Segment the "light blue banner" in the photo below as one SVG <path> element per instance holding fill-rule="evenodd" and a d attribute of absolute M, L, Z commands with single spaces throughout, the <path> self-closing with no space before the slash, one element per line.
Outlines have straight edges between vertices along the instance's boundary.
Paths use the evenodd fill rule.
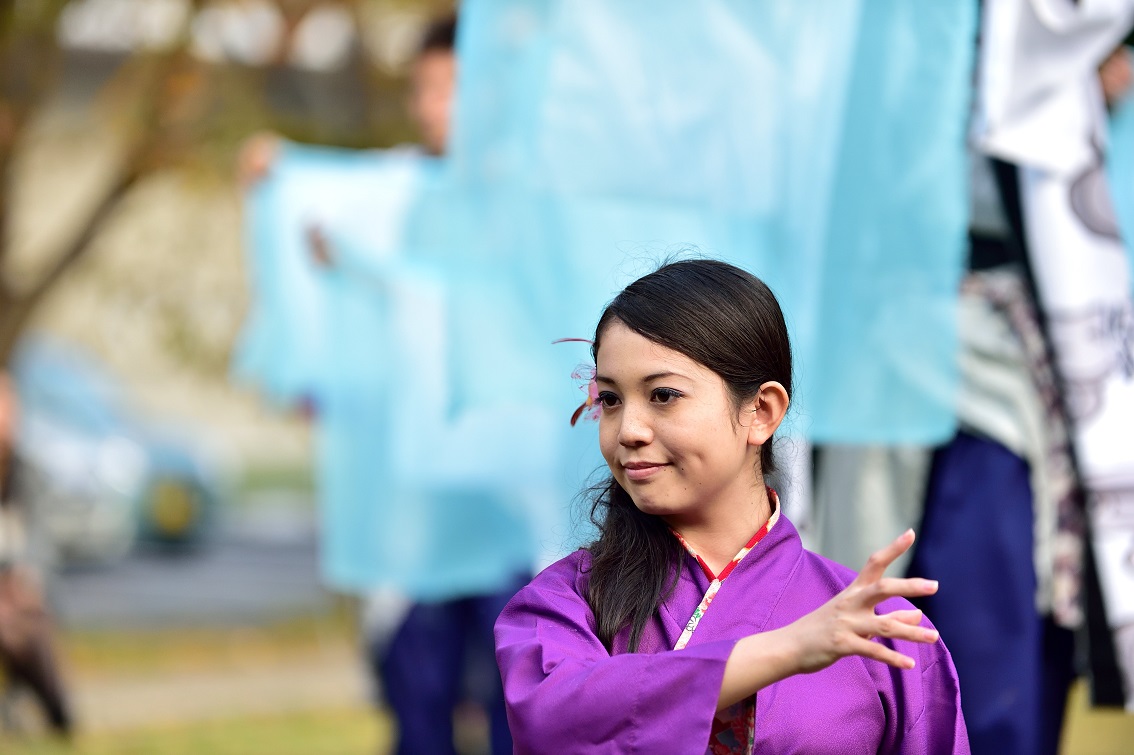
<path fill-rule="evenodd" d="M 770 283 L 783 302 L 794 337 L 798 385 L 792 431 L 822 442 L 931 443 L 951 435 L 956 368 L 955 299 L 964 260 L 967 200 L 964 142 L 977 14 L 973 0 L 926 3 L 909 0 L 822 0 L 798 3 L 711 0 L 700 3 L 615 0 L 469 0 L 462 5 L 458 117 L 453 154 L 460 185 L 482 205 L 468 259 L 502 264 L 537 301 L 545 337 L 590 334 L 602 304 L 623 285 L 675 251 L 690 248 L 747 267 Z"/>

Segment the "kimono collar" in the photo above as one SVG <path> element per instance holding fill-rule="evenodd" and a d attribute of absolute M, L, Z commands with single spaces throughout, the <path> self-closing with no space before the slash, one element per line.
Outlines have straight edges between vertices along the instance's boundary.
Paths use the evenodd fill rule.
<path fill-rule="evenodd" d="M 747 543 L 722 570 L 719 574 L 715 575 L 705 561 L 677 531 L 671 528 L 674 535 L 681 543 L 688 553 L 694 557 L 709 580 L 719 582 L 724 580 L 735 568 L 746 555 L 769 533 L 780 517 L 780 507 L 776 491 L 769 486 L 767 490 L 768 498 L 772 508 L 771 516 L 757 531 Z"/>

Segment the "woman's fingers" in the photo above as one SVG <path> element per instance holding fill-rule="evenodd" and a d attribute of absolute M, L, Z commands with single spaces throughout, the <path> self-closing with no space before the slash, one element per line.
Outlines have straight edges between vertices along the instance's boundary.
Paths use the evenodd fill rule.
<path fill-rule="evenodd" d="M 924 617 L 920 610 L 909 608 L 878 614 L 875 607 L 890 598 L 903 597 L 913 598 L 933 595 L 938 589 L 937 581 L 918 578 L 885 578 L 884 571 L 913 545 L 915 537 L 913 530 L 907 530 L 888 545 L 872 555 L 856 579 L 839 595 L 813 614 L 826 637 L 818 643 L 817 657 L 835 658 L 853 654 L 876 660 L 898 668 L 909 669 L 914 668 L 914 660 L 890 647 L 889 643 L 875 642 L 874 638 L 929 644 L 940 640 L 936 629 L 921 626 Z"/>
<path fill-rule="evenodd" d="M 866 631 L 862 633 L 866 638 L 877 637 L 923 643 L 934 643 L 939 637 L 937 630 L 904 622 L 890 614 L 878 617 Z"/>
<path fill-rule="evenodd" d="M 887 617 L 896 621 L 913 626 L 920 624 L 924 616 L 923 612 L 918 609 L 904 609 L 883 614 Z"/>
<path fill-rule="evenodd" d="M 856 581 L 863 583 L 875 582 L 882 578 L 884 572 L 894 561 L 911 547 L 915 538 L 913 529 L 908 529 L 888 545 L 871 555 Z"/>
<path fill-rule="evenodd" d="M 920 578 L 884 578 L 872 584 L 862 587 L 860 594 L 865 603 L 872 607 L 892 597 L 904 597 L 911 598 L 928 596 L 936 593 L 939 586 L 937 581 Z"/>
<path fill-rule="evenodd" d="M 904 669 L 912 669 L 916 665 L 914 659 L 882 644 L 861 638 L 856 638 L 852 648 L 853 654 L 880 661 L 894 667 Z"/>

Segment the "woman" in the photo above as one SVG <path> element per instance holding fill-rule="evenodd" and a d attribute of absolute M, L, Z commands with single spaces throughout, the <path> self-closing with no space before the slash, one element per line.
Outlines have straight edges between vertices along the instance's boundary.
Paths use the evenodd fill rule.
<path fill-rule="evenodd" d="M 805 550 L 763 477 L 773 469 L 772 439 L 788 408 L 791 385 L 790 348 L 782 313 L 771 291 L 754 276 L 722 262 L 696 260 L 670 264 L 628 286 L 602 313 L 592 347 L 597 369 L 591 394 L 600 410 L 600 446 L 612 476 L 597 489 L 592 515 L 600 531 L 597 541 L 546 569 L 511 601 L 496 623 L 497 652 L 516 752 L 714 752 L 968 752 L 955 671 L 935 629 L 901 597 L 927 596 L 937 591 L 932 580 L 883 578 L 883 569 L 914 542 L 909 531 L 871 558 L 860 575 Z"/>

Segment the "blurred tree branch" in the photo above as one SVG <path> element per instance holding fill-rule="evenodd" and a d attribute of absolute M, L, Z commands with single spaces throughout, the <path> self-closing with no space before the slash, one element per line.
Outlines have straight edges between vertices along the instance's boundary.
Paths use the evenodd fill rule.
<path fill-rule="evenodd" d="M 340 78 L 332 106 L 322 97 L 309 102 L 299 95 L 300 113 L 274 110 L 269 93 L 289 95 L 330 91 L 326 80 L 289 68 L 287 51 L 307 13 L 325 0 L 274 0 L 285 24 L 274 63 L 262 68 L 203 62 L 190 53 L 191 20 L 211 0 L 192 0 L 177 43 L 159 51 L 132 49 L 97 98 L 112 115 L 118 145 L 117 166 L 83 216 L 67 222 L 71 232 L 52 249 L 44 250 L 47 262 L 31 280 L 12 274 L 14 164 L 40 110 L 57 92 L 66 54 L 58 40 L 59 18 L 70 0 L 0 0 L 0 366 L 7 363 L 21 334 L 37 308 L 66 275 L 89 252 L 107 221 L 117 213 L 123 199 L 149 174 L 166 166 L 195 163 L 212 150 L 217 162 L 230 164 L 238 142 L 251 132 L 268 126 L 303 141 L 329 141 L 346 146 L 367 147 L 404 141 L 412 132 L 400 104 L 404 93 L 405 79 L 371 67 L 359 46 L 345 73 L 360 85 L 343 86 Z M 332 0 L 349 13 L 361 40 L 365 0 Z M 344 112 L 343 103 L 364 114 L 363 120 L 328 122 L 327 114 Z M 449 0 L 403 0 L 410 7 L 447 6 Z"/>
<path fill-rule="evenodd" d="M 59 56 L 55 41 L 54 24 L 66 0 L 45 0 L 41 3 L 25 3 L 18 0 L 0 0 L 0 263 L 4 259 L 8 246 L 11 197 L 11 164 L 19 140 L 32 114 L 43 98 L 57 70 Z M 0 308 L 6 306 L 10 293 L 7 286 L 0 285 Z"/>
<path fill-rule="evenodd" d="M 192 93 L 193 65 L 188 52 L 188 28 L 182 30 L 178 44 L 161 52 L 137 53 L 118 75 L 128 77 L 133 101 L 126 106 L 128 130 L 119 167 L 86 217 L 76 224 L 72 234 L 52 255 L 49 265 L 34 281 L 16 286 L 3 265 L 13 244 L 10 229 L 13 184 L 12 163 L 33 114 L 53 91 L 62 57 L 56 36 L 57 22 L 66 0 L 44 0 L 29 3 L 18 0 L 0 0 L 0 212 L 0 364 L 6 364 L 31 314 L 63 276 L 87 252 L 105 221 L 112 216 L 123 198 L 145 173 L 162 161 L 162 153 L 170 149 L 169 138 L 177 139 L 179 122 L 186 114 L 186 101 Z"/>

